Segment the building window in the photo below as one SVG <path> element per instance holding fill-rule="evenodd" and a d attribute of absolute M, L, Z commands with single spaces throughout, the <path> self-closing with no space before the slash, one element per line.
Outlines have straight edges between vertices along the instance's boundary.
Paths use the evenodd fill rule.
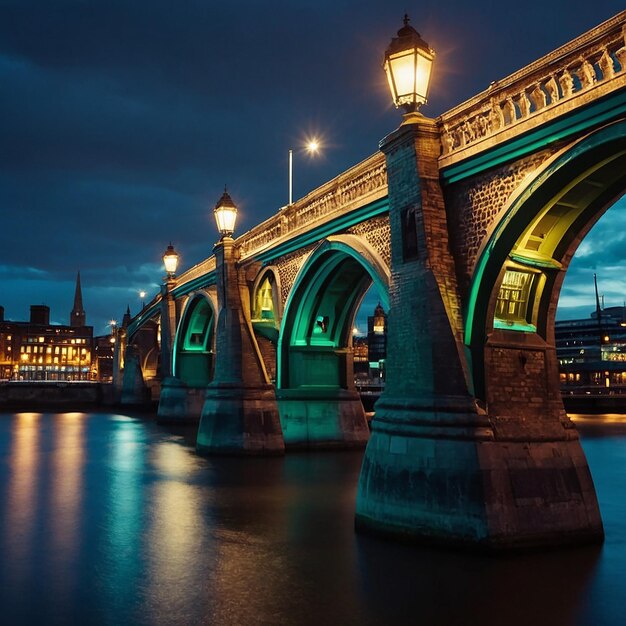
<path fill-rule="evenodd" d="M 516 324 L 529 325 L 528 314 L 529 297 L 535 276 L 533 273 L 522 271 L 508 269 L 505 273 L 498 295 L 496 305 L 494 326 L 499 327 L 506 328 Z"/>

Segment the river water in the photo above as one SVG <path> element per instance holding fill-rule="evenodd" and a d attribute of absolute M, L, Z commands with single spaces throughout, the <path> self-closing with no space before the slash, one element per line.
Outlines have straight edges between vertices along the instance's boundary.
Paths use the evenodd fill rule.
<path fill-rule="evenodd" d="M 147 420 L 122 415 L 73 413 L 59 414 L 20 413 L 0 416 L 0 624 L 181 624 L 249 625 L 312 624 L 528 625 L 626 625 L 626 419 L 608 416 L 580 419 L 578 424 L 599 497 L 606 533 L 604 546 L 495 558 L 408 546 L 353 533 L 354 500 L 361 459 L 361 452 L 298 454 L 268 459 L 201 458 L 195 454 L 190 436 L 171 432 Z"/>

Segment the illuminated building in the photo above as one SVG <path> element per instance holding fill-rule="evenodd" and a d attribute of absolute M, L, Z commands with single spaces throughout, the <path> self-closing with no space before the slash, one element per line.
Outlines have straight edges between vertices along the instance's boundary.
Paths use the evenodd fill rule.
<path fill-rule="evenodd" d="M 371 377 L 384 380 L 385 376 L 386 345 L 387 343 L 387 323 L 385 311 L 379 302 L 374 312 L 374 316 L 368 317 L 368 333 L 367 337 L 368 343 L 368 358 Z"/>
<path fill-rule="evenodd" d="M 93 379 L 92 366 L 93 344 L 93 328 L 85 324 L 86 318 L 82 303 L 80 276 L 77 275 L 74 306 L 70 314 L 70 325 L 50 324 L 50 308 L 44 305 L 30 305 L 30 320 L 26 322 L 4 320 L 4 309 L 0 306 L 0 378 L 19 380 L 87 380 Z"/>
<path fill-rule="evenodd" d="M 555 337 L 562 389 L 564 393 L 626 393 L 626 313 L 624 307 L 610 307 L 600 311 L 600 317 L 595 310 L 588 319 L 557 321 L 555 325 Z"/>
<path fill-rule="evenodd" d="M 98 381 L 103 382 L 112 382 L 113 376 L 113 362 L 115 342 L 116 340 L 113 334 L 98 336 L 94 338 L 94 357 L 93 359 L 95 376 Z"/>
<path fill-rule="evenodd" d="M 367 380 L 369 376 L 369 368 L 368 347 L 367 338 L 365 337 L 353 336 L 353 359 L 355 380 Z"/>

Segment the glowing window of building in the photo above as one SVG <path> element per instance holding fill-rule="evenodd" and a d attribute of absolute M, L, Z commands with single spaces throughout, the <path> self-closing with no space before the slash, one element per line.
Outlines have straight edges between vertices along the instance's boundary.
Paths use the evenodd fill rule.
<path fill-rule="evenodd" d="M 13 338 L 12 337 L 11 335 L 7 335 L 6 339 L 9 341 Z"/>
<path fill-rule="evenodd" d="M 44 337 L 40 336 L 38 339 L 39 342 L 42 343 L 44 342 Z"/>
<path fill-rule="evenodd" d="M 509 328 L 516 325 L 529 326 L 528 313 L 529 298 L 534 279 L 536 275 L 530 272 L 507 269 L 501 284 L 496 303 L 494 326 L 498 328 Z"/>

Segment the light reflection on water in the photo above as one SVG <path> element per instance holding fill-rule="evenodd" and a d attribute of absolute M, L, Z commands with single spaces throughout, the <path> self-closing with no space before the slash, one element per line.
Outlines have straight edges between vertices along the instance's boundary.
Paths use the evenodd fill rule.
<path fill-rule="evenodd" d="M 196 456 L 189 440 L 142 420 L 121 415 L 20 413 L 0 416 L 0 621 L 12 624 L 366 624 L 479 624 L 622 625 L 623 574 L 626 564 L 626 421 L 612 417 L 577 420 L 600 500 L 607 538 L 604 546 L 495 559 L 409 546 L 356 535 L 353 530 L 354 499 L 361 453 L 292 454 L 282 459 L 207 459 Z"/>

